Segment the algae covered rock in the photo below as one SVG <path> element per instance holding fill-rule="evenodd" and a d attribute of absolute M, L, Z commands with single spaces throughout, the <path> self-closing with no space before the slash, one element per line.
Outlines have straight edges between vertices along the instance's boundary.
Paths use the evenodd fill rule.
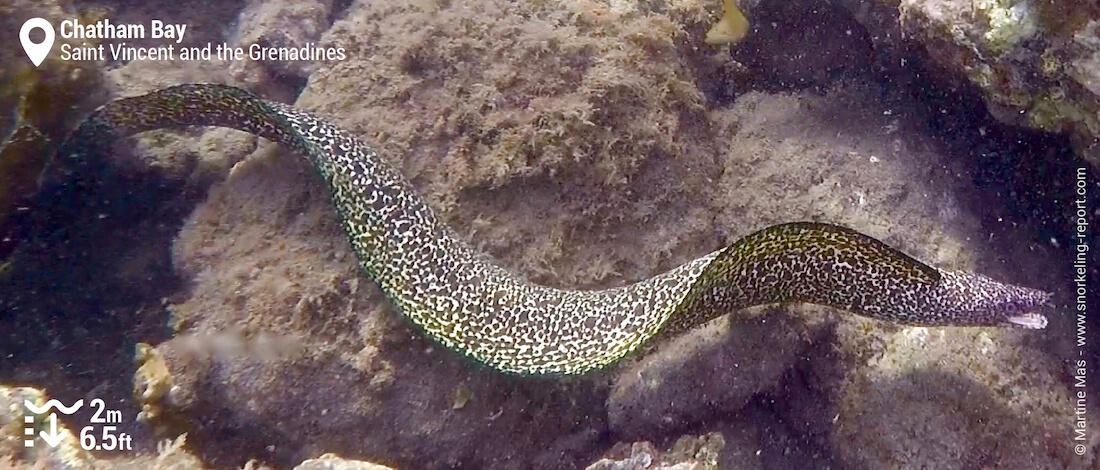
<path fill-rule="evenodd" d="M 307 460 L 296 466 L 292 470 L 392 470 L 390 467 L 363 461 L 350 460 L 341 458 L 334 454 L 325 454 L 318 458 Z"/>
<path fill-rule="evenodd" d="M 779 384 L 783 375 L 797 363 L 799 352 L 807 346 L 812 327 L 781 312 L 771 312 L 749 320 L 720 319 L 665 342 L 655 351 L 645 355 L 634 363 L 623 367 L 617 375 L 608 400 L 609 425 L 617 435 L 629 438 L 664 435 L 672 431 L 690 428 L 719 416 L 736 414 L 756 395 L 770 390 Z"/>
<path fill-rule="evenodd" d="M 1086 0 L 1049 2 L 1032 0 L 940 0 L 930 1 L 902 0 L 899 7 L 901 27 L 907 37 L 921 44 L 931 59 L 950 75 L 961 75 L 981 90 L 990 111 L 997 119 L 1007 123 L 1070 135 L 1080 156 L 1100 168 L 1100 66 L 1100 35 L 1100 5 Z"/>
<path fill-rule="evenodd" d="M 333 0 L 294 0 L 292 1 L 269 1 L 252 3 L 245 7 L 240 14 L 239 33 L 235 43 L 240 47 L 247 49 L 256 46 L 266 48 L 298 48 L 315 46 L 321 36 L 331 25 Z M 304 80 L 323 62 L 302 60 L 276 60 L 238 61 L 233 64 L 233 73 L 245 82 L 251 81 L 249 75 L 266 75 L 248 71 L 250 68 L 263 67 L 270 69 L 270 74 Z"/>
<path fill-rule="evenodd" d="M 801 2 L 744 2 L 753 30 L 746 45 L 753 51 L 734 51 L 735 59 L 769 65 L 777 60 L 755 58 L 760 52 L 777 57 L 792 55 L 794 64 L 813 64 L 819 59 L 752 41 L 754 36 L 801 22 L 801 26 L 767 40 L 787 41 L 789 37 L 805 35 L 822 44 L 839 41 L 836 37 L 866 35 L 873 47 L 878 70 L 895 69 L 916 73 L 918 63 L 929 63 L 935 80 L 945 85 L 966 82 L 980 90 L 989 112 L 1002 123 L 1069 135 L 1077 155 L 1096 166 L 1100 165 L 1100 29 L 1100 7 L 1093 1 L 983 0 L 816 0 Z M 827 25 L 843 19 L 828 12 L 839 6 L 860 26 L 839 32 Z M 785 49 L 797 48 L 797 37 Z M 778 15 L 774 12 L 785 9 L 787 13 Z M 821 53 L 836 54 L 827 48 Z"/>
<path fill-rule="evenodd" d="M 1083 468 L 1068 443 L 1071 439 L 1065 430 L 1066 410 L 1073 410 L 1073 389 L 1060 385 L 1059 364 L 1038 350 L 1014 347 L 1016 332 L 1009 330 L 978 331 L 913 328 L 876 336 L 882 341 L 873 346 L 866 344 L 866 332 L 845 324 L 837 330 L 843 354 L 862 354 L 863 358 L 846 361 L 851 369 L 828 389 L 834 398 L 836 458 L 846 468 L 886 467 L 964 469 L 988 464 L 994 468 Z"/>
<path fill-rule="evenodd" d="M 726 443 L 721 433 L 710 433 L 702 436 L 681 436 L 669 451 L 663 452 L 656 449 L 651 443 L 646 441 L 636 442 L 630 445 L 620 444 L 609 452 L 608 456 L 584 468 L 588 470 L 719 470 L 718 456 Z"/>
<path fill-rule="evenodd" d="M 64 61 L 55 54 L 49 56 L 37 67 L 25 56 L 21 48 L 12 46 L 0 49 L 0 62 L 6 65 L 0 69 L 0 265 L 4 262 L 19 242 L 15 235 L 14 218 L 18 212 L 25 211 L 29 199 L 36 189 L 36 182 L 53 154 L 53 147 L 63 140 L 67 133 L 95 104 L 106 96 L 102 83 L 102 64 L 96 62 Z M 60 17 L 73 14 L 56 2 L 14 1 L 0 5 L 0 44 L 19 45 L 20 20 L 32 17 Z M 58 36 L 57 43 L 73 42 Z"/>

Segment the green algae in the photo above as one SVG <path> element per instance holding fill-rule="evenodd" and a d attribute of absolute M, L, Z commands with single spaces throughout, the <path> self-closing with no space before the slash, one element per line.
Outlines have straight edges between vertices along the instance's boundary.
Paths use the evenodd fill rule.
<path fill-rule="evenodd" d="M 975 5 L 975 11 L 985 17 L 988 27 L 983 37 L 987 49 L 997 55 L 1005 53 L 1018 45 L 1022 40 L 1034 36 L 1038 31 L 1038 20 L 1033 8 L 1027 0 L 979 0 Z"/>

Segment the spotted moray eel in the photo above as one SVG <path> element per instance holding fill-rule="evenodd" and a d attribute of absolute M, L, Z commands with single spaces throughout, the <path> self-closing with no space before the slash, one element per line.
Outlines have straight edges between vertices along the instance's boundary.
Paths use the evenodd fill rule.
<path fill-rule="evenodd" d="M 153 129 L 188 126 L 218 126 L 238 129 L 275 141 L 305 156 L 322 176 L 361 266 L 403 314 L 442 345 L 501 371 L 522 374 L 580 374 L 612 364 L 661 332 L 678 331 L 741 308 L 761 304 L 805 302 L 831 306 L 884 321 L 922 326 L 1010 326 L 1044 328 L 1047 319 L 1036 311 L 1048 304 L 1051 295 L 1043 291 L 1000 283 L 979 274 L 951 272 L 931 267 L 859 232 L 834 225 L 802 222 L 771 226 L 670 271 L 627 286 L 595 291 L 563 290 L 532 284 L 490 262 L 454 234 L 437 216 L 402 175 L 356 137 L 319 118 L 280 103 L 267 101 L 241 89 L 218 85 L 183 85 L 107 104 L 88 117 L 60 148 L 59 162 L 76 167 L 104 151 L 115 139 Z"/>

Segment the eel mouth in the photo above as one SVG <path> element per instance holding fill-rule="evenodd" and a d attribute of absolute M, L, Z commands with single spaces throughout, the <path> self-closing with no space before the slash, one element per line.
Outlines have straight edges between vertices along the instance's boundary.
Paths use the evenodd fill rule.
<path fill-rule="evenodd" d="M 1017 315 L 1006 317 L 1005 322 L 1012 326 L 1021 327 L 1027 329 L 1042 329 L 1046 327 L 1048 323 L 1046 316 L 1036 313 L 1030 312 Z"/>
<path fill-rule="evenodd" d="M 1023 302 L 1018 313 L 1009 315 L 1004 318 L 1004 323 L 1009 326 L 1013 326 L 1028 329 L 1042 329 L 1046 327 L 1048 323 L 1047 317 L 1043 314 L 1038 312 L 1051 312 L 1055 308 L 1052 299 L 1053 293 L 1030 289 L 1026 289 L 1030 295 L 1030 301 Z"/>

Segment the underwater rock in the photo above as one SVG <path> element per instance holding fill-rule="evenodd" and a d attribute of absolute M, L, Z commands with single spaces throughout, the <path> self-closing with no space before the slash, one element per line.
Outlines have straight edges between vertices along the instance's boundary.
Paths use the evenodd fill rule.
<path fill-rule="evenodd" d="M 1070 135 L 1080 156 L 1100 169 L 1100 89 L 1096 85 L 1100 80 L 1100 5 L 1090 0 L 1074 0 L 1051 2 L 1031 0 L 945 0 L 927 1 L 905 0 L 899 6 L 899 22 L 906 37 L 921 44 L 928 55 L 946 73 L 944 79 L 949 82 L 960 76 L 981 89 L 989 110 L 997 119 L 1007 123 Z"/>
<path fill-rule="evenodd" d="M 96 62 L 63 61 L 56 56 L 49 57 L 37 67 L 24 56 L 22 48 L 13 46 L 0 49 L 0 62 L 6 65 L 0 69 L 0 270 L 20 241 L 16 233 L 17 215 L 24 210 L 37 187 L 36 183 L 49 159 L 53 157 L 53 146 L 62 140 L 83 115 L 107 97 L 102 81 L 103 63 Z M 33 17 L 55 18 L 74 14 L 53 0 L 44 2 L 18 0 L 0 5 L 0 44 L 19 45 L 20 21 Z M 58 38 L 57 43 L 74 43 L 73 39 Z"/>
<path fill-rule="evenodd" d="M 630 445 L 620 444 L 608 452 L 608 456 L 586 467 L 585 470 L 716 470 L 720 469 L 718 456 L 725 446 L 725 441 L 721 433 L 710 433 L 700 436 L 681 436 L 668 452 L 660 452 L 648 441 L 636 442 Z"/>
<path fill-rule="evenodd" d="M 816 412 L 831 415 L 834 425 L 831 432 L 837 464 L 845 468 L 921 468 L 964 469 L 987 465 L 997 468 L 1085 468 L 1070 447 L 1059 443 L 1072 441 L 1066 426 L 1067 410 L 1073 410 L 1073 389 L 1062 382 L 1061 362 L 1038 349 L 1013 346 L 1017 339 L 1011 330 L 954 330 L 911 328 L 880 336 L 879 344 L 869 347 L 864 342 L 866 333 L 856 325 L 842 325 L 837 329 L 839 351 L 848 370 L 824 389 L 830 396 L 831 406 Z M 836 377 L 836 370 L 818 370 L 815 377 Z M 818 421 L 828 416 L 811 417 L 803 414 L 800 418 Z M 1007 440 L 1018 445 L 1002 445 Z M 1100 430 L 1094 423 L 1090 431 Z"/>
<path fill-rule="evenodd" d="M 307 460 L 296 466 L 293 470 L 392 470 L 391 467 L 385 466 L 363 461 L 349 460 L 341 458 L 333 454 L 325 454 L 318 458 Z"/>
<path fill-rule="evenodd" d="M 1070 135 L 1079 156 L 1100 167 L 1100 17 L 1100 5 L 1091 0 L 1050 2 L 1031 0 L 815 0 L 802 2 L 748 2 L 743 7 L 754 26 L 754 32 L 732 57 L 746 65 L 754 75 L 771 68 L 782 72 L 783 57 L 794 54 L 791 63 L 813 66 L 818 55 L 838 53 L 827 44 L 844 42 L 839 31 L 853 37 L 865 34 L 873 48 L 877 70 L 911 70 L 915 61 L 930 61 L 934 80 L 951 88 L 964 80 L 980 89 L 989 113 L 1003 123 Z M 828 12 L 833 8 L 842 8 L 862 27 L 836 28 L 839 17 Z M 813 40 L 814 53 L 801 53 L 795 33 Z M 778 74 L 768 79 L 790 80 L 789 74 Z M 824 29 L 834 37 L 815 35 L 815 31 Z M 794 40 L 784 47 L 770 44 Z M 754 41 L 752 35 L 767 36 L 765 44 L 761 37 Z M 785 8 L 782 14 L 767 16 Z M 853 70 L 849 63 L 847 75 Z"/>
<path fill-rule="evenodd" d="M 331 25 L 333 0 L 282 0 L 250 3 L 241 11 L 235 41 L 236 46 L 247 50 L 254 45 L 266 48 L 300 48 L 318 43 L 322 35 Z M 240 82 L 254 85 L 258 82 L 269 81 L 271 76 L 291 77 L 304 81 L 323 62 L 308 60 L 271 60 L 257 61 L 248 60 L 234 62 L 231 66 L 231 73 Z"/>
<path fill-rule="evenodd" d="M 870 75 L 877 44 L 851 14 L 835 2 L 828 0 L 803 0 L 798 2 L 780 1 L 760 2 L 750 13 L 751 33 L 730 48 L 729 61 L 742 67 L 735 75 L 723 74 L 722 80 L 731 81 L 727 94 L 738 95 L 750 89 L 771 91 L 814 90 L 823 91 L 839 82 L 855 80 Z M 745 85 L 738 81 L 749 81 Z"/>
<path fill-rule="evenodd" d="M 49 139 L 33 126 L 20 123 L 17 129 L 5 136 L 0 145 L 0 277 L 5 273 L 9 255 L 14 251 L 20 240 L 16 228 L 18 213 L 26 209 L 25 204 L 36 190 L 36 183 L 49 158 L 53 153 L 53 148 Z"/>
<path fill-rule="evenodd" d="M 775 386 L 786 371 L 797 362 L 799 350 L 804 348 L 809 336 L 806 323 L 792 318 L 780 309 L 745 320 L 722 318 L 666 341 L 653 351 L 618 372 L 608 400 L 609 425 L 616 434 L 626 439 L 667 435 L 672 431 L 690 428 L 710 420 L 716 415 L 735 414 L 754 396 Z M 768 354 L 759 354 L 766 349 Z"/>
<path fill-rule="evenodd" d="M 454 386 L 445 381 L 463 370 L 446 351 L 439 351 L 418 363 L 408 363 L 393 351 L 383 354 L 369 345 L 357 354 L 337 351 L 322 342 L 270 335 L 276 341 L 223 334 L 206 335 L 184 334 L 157 346 L 152 357 L 162 357 L 169 374 L 167 394 L 150 393 L 143 403 L 143 418 L 166 437 L 187 433 L 189 444 L 210 464 L 237 466 L 252 458 L 282 466 L 291 466 L 310 456 L 327 453 L 386 462 L 400 467 L 439 468 L 470 462 L 496 468 L 530 468 L 530 461 L 538 457 L 536 449 L 555 452 L 553 457 L 540 459 L 555 468 L 581 463 L 576 449 L 596 435 L 569 437 L 571 431 L 589 425 L 582 413 L 595 412 L 596 401 L 571 410 L 568 398 L 583 395 L 564 387 L 546 387 L 522 382 L 487 371 L 476 371 L 465 382 L 472 396 L 460 410 L 453 407 Z M 554 416 L 540 421 L 544 437 L 526 434 L 521 424 L 536 416 Z M 165 382 L 148 379 L 150 368 L 143 366 L 135 377 L 135 384 Z M 475 453 L 489 441 L 494 451 L 488 455 Z M 422 351 L 422 341 L 413 341 L 411 351 Z M 500 435 L 508 435 L 511 446 L 500 444 Z M 558 438 L 570 443 L 566 447 L 555 444 Z M 145 391 L 164 387 L 136 387 Z M 522 448 L 532 454 L 519 454 Z"/>

